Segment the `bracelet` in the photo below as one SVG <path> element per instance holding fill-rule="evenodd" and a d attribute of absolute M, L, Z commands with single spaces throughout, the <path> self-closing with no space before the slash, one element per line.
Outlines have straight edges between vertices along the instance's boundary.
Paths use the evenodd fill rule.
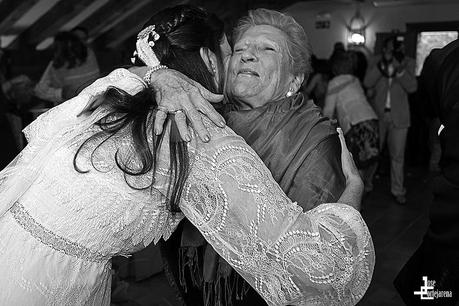
<path fill-rule="evenodd" d="M 157 65 L 148 70 L 145 75 L 143 79 L 148 85 L 150 84 L 151 76 L 151 74 L 159 70 L 164 69 L 168 69 L 168 67 L 164 65 Z"/>

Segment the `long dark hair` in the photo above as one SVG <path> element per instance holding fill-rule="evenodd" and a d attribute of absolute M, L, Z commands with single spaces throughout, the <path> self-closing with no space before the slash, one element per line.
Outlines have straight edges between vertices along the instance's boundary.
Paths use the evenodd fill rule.
<path fill-rule="evenodd" d="M 102 130 L 88 138 L 79 148 L 74 158 L 74 166 L 77 171 L 84 173 L 76 166 L 76 159 L 81 150 L 92 141 L 100 141 L 93 151 L 93 156 L 98 147 L 124 129 L 128 128 L 137 159 L 141 162 L 138 168 L 132 169 L 117 150 L 114 157 L 117 166 L 124 172 L 126 182 L 132 189 L 152 189 L 155 179 L 158 155 L 161 149 L 163 140 L 163 134 L 156 136 L 153 130 L 157 104 L 152 90 L 147 88 L 136 94 L 131 95 L 120 89 L 112 87 L 107 90 L 103 96 L 102 107 L 109 107 L 110 112 L 96 123 Z M 204 47 L 214 52 L 221 62 L 220 46 L 223 36 L 223 23 L 214 15 L 208 13 L 201 9 L 188 5 L 181 5 L 165 9 L 154 15 L 144 26 L 155 25 L 155 31 L 161 36 L 154 44 L 153 49 L 161 64 L 181 72 L 213 92 L 221 91 L 220 86 L 216 86 L 213 76 L 208 69 L 200 55 L 200 48 Z M 172 119 L 169 145 L 170 157 L 170 182 L 167 194 L 169 208 L 173 212 L 179 211 L 179 201 L 184 184 L 188 174 L 189 164 L 187 145 L 179 136 L 177 127 Z M 128 183 L 127 176 L 139 176 L 151 171 L 152 175 L 150 186 L 138 188 Z M 135 65 L 145 65 L 137 57 Z M 167 120 L 171 119 L 169 114 Z"/>
<path fill-rule="evenodd" d="M 64 67 L 70 69 L 79 66 L 85 62 L 87 58 L 88 51 L 86 45 L 80 40 L 78 36 L 70 32 L 60 32 L 55 36 L 54 40 L 54 44 L 53 67 L 58 68 Z"/>

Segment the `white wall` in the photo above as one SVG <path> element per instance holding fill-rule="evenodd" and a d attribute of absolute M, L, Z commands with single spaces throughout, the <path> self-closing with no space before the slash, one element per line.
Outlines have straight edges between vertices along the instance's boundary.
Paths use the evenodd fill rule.
<path fill-rule="evenodd" d="M 303 26 L 311 41 L 313 52 L 320 58 L 328 58 L 332 52 L 333 44 L 339 40 L 347 45 L 347 30 L 346 26 L 355 13 L 356 7 L 351 4 L 341 4 L 337 1 L 326 1 L 322 2 L 299 2 L 283 10 L 292 16 Z M 360 6 L 360 11 L 367 25 L 366 34 L 366 47 L 373 52 L 377 32 L 390 32 L 395 29 L 397 29 L 404 33 L 406 23 L 452 21 L 459 21 L 459 0 L 454 4 L 437 4 L 409 5 L 389 7 L 375 7 L 371 4 L 367 3 Z M 315 29 L 316 16 L 327 12 L 331 15 L 330 20 L 331 24 L 329 29 Z"/>

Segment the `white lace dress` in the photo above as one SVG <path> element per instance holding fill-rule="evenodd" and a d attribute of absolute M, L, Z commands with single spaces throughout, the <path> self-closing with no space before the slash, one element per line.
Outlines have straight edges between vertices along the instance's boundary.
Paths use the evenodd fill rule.
<path fill-rule="evenodd" d="M 112 85 L 132 93 L 138 92 L 144 85 L 140 79 L 123 69 L 118 69 L 88 87 L 77 97 L 53 109 L 40 117 L 25 130 L 29 145 L 9 167 L 0 173 L 0 305 L 110 305 L 110 257 L 117 255 L 128 255 L 161 238 L 167 239 L 180 221 L 185 216 L 200 230 L 211 245 L 272 305 L 353 305 L 362 297 L 370 283 L 374 265 L 374 249 L 367 227 L 357 211 L 344 204 L 324 204 L 307 213 L 287 198 L 260 159 L 244 141 L 228 128 L 220 129 L 207 122 L 212 140 L 203 144 L 195 135 L 189 145 L 191 168 L 180 205 L 183 212 L 173 215 L 166 208 L 165 200 L 168 178 L 168 152 L 162 152 L 154 191 L 132 189 L 126 184 L 124 175 L 112 161 L 117 150 L 126 156 L 132 152 L 132 143 L 122 134 L 105 143 L 93 156 L 97 170 L 92 167 L 89 156 L 92 150 L 83 150 L 76 161 L 77 167 L 90 172 L 82 174 L 74 170 L 73 158 L 82 141 L 98 129 L 91 125 L 105 113 L 100 109 L 89 116 L 76 116 L 89 101 Z M 150 177 L 146 175 L 138 178 L 127 177 L 131 184 L 140 187 L 150 184 Z"/>

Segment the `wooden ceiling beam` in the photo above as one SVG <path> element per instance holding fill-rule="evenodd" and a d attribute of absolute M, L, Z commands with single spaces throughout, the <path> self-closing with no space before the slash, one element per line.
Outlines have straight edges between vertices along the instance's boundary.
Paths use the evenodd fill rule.
<path fill-rule="evenodd" d="M 241 16 L 246 14 L 248 10 L 258 8 L 265 8 L 275 10 L 281 10 L 290 5 L 296 2 L 300 2 L 297 0 L 238 0 L 228 1 L 220 0 L 222 1 L 206 0 L 190 0 L 192 4 L 203 7 L 219 16 L 220 18 L 225 19 L 237 18 Z"/>
<path fill-rule="evenodd" d="M 164 8 L 183 3 L 185 3 L 188 1 L 178 0 L 171 0 L 166 3 L 163 3 L 166 1 L 159 0 L 155 1 L 150 1 L 119 23 L 109 31 L 101 36 L 96 40 L 97 44 L 101 46 L 105 46 L 109 48 L 114 48 L 125 41 L 127 39 L 133 36 L 138 33 L 145 22 L 156 12 Z"/>
<path fill-rule="evenodd" d="M 22 1 L 14 0 L 4 0 L 0 2 L 0 34 L 18 34 L 16 33 L 25 30 L 23 29 L 12 29 L 14 24 L 30 9 L 40 0 L 26 0 Z M 14 31 L 17 30 L 17 32 Z"/>
<path fill-rule="evenodd" d="M 265 8 L 275 10 L 281 10 L 296 2 L 301 2 L 298 0 L 237 0 L 229 1 L 221 0 L 217 1 L 213 0 L 191 0 L 190 3 L 204 8 L 211 12 L 213 12 L 225 22 L 225 30 L 227 34 L 231 33 L 233 28 L 241 17 L 246 15 L 248 10 L 259 8 Z M 318 0 L 301 0 L 304 1 L 320 1 Z M 329 0 L 320 0 L 324 2 Z"/>
<path fill-rule="evenodd" d="M 94 40 L 98 37 L 105 33 L 144 6 L 153 0 L 138 0 L 134 2 L 131 2 L 123 0 L 112 0 L 95 14 L 86 20 L 81 26 L 86 28 L 89 32 L 89 40 L 90 42 Z"/>
<path fill-rule="evenodd" d="M 0 1 L 0 20 L 3 20 L 7 18 L 9 14 L 15 10 L 20 4 L 19 1 L 13 0 L 4 0 Z M 6 33 L 0 32 L 0 34 L 4 34 Z"/>
<path fill-rule="evenodd" d="M 35 24 L 26 31 L 23 36 L 26 41 L 31 44 L 37 44 L 47 38 L 55 35 L 67 23 L 81 13 L 81 11 L 93 2 L 93 0 L 65 0 L 58 3 L 54 8 L 50 10 Z"/>
<path fill-rule="evenodd" d="M 291 5 L 298 2 L 308 2 L 305 0 L 301 1 L 295 0 L 280 0 L 282 1 L 276 0 L 258 0 L 252 2 L 250 9 L 255 8 L 265 8 L 275 10 L 282 10 Z M 316 0 L 310 0 L 308 1 L 310 2 L 314 1 L 318 1 Z M 322 1 L 328 1 L 326 0 L 319 0 Z"/>

